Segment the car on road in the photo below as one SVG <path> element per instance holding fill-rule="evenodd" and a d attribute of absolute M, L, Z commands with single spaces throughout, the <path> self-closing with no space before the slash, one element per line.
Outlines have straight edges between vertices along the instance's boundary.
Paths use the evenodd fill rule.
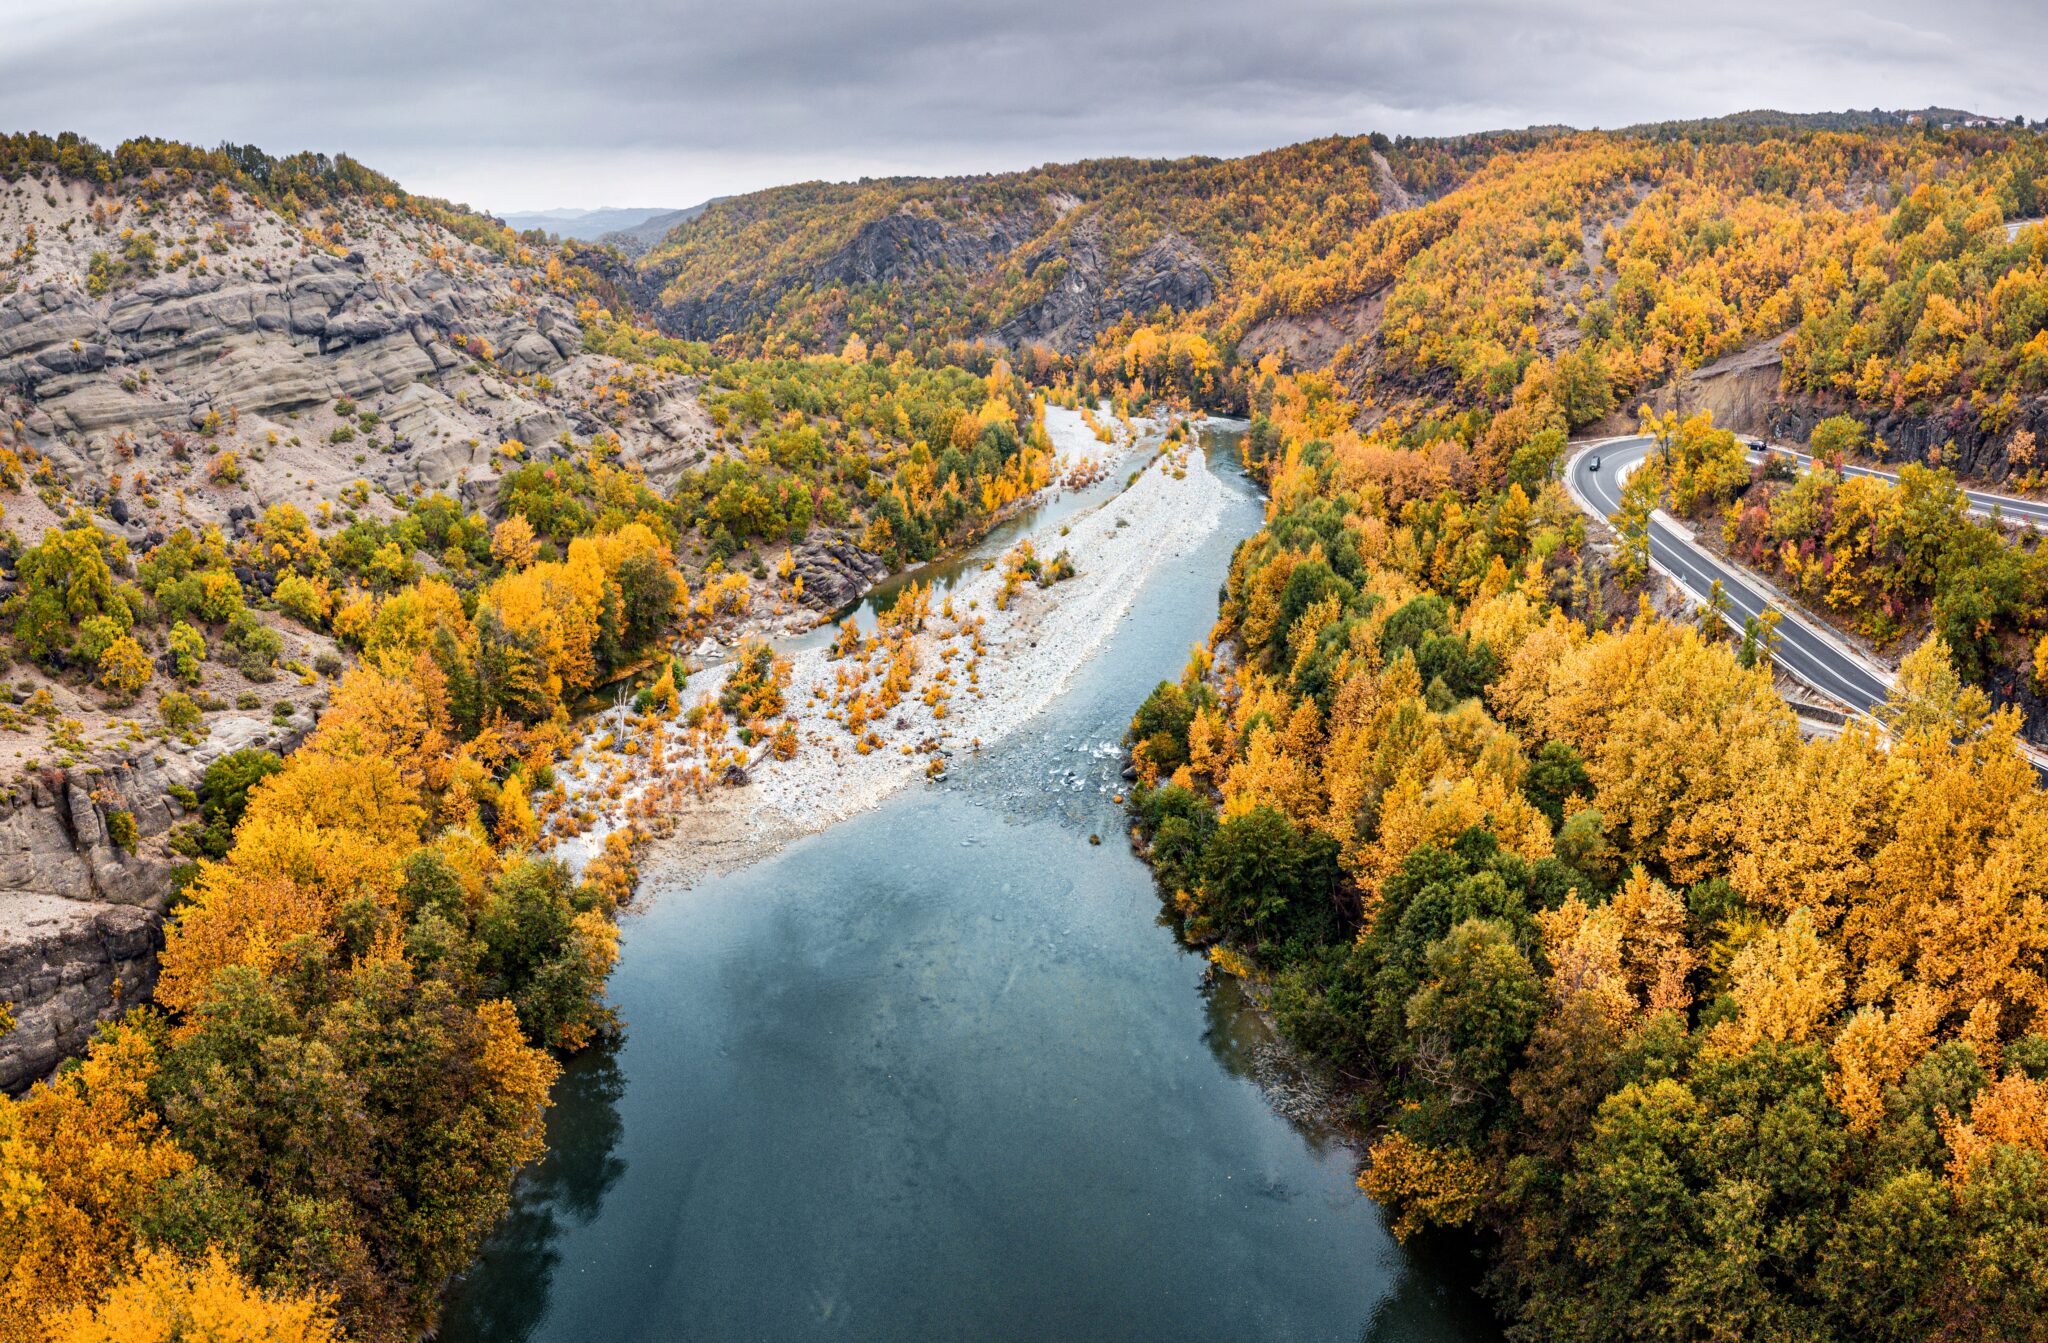
<path fill-rule="evenodd" d="M 1588 470 L 1596 472 L 1601 468 L 1601 458 L 1597 453 L 1590 457 L 1588 464 Z"/>

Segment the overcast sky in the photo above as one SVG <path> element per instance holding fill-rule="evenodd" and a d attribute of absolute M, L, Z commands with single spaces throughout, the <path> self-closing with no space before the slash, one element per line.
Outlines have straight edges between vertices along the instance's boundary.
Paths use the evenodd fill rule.
<path fill-rule="evenodd" d="M 416 189 L 502 212 L 558 206 L 689 205 L 710 196 L 808 178 L 1001 170 L 1097 155 L 1239 154 L 1336 132 L 1433 134 L 1556 122 L 1588 127 L 1770 107 L 1799 110 L 1939 105 L 2048 117 L 2048 5 L 2038 0 L 1870 0 L 1860 5 L 1821 0 L 1455 0 L 1397 5 L 1326 0 L 126 0 L 0 0 L 0 129 L 77 130 L 108 145 L 135 135 L 348 153 Z"/>

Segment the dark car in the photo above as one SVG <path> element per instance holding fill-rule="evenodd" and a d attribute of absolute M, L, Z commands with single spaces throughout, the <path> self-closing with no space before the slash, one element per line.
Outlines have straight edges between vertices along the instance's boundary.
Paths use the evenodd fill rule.
<path fill-rule="evenodd" d="M 1589 460 L 1588 465 L 1588 470 L 1596 472 L 1601 468 L 1601 457 L 1597 454 L 1593 454 Z"/>

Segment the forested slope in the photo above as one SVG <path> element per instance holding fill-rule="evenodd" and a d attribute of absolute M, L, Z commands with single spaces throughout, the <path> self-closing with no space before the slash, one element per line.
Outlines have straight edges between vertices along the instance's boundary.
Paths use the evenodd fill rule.
<path fill-rule="evenodd" d="M 1331 138 L 1237 160 L 1099 160 L 997 176 L 804 184 L 718 201 L 675 231 L 639 264 L 665 324 L 685 335 L 726 341 L 741 349 L 836 350 L 848 335 L 925 354 L 988 337 L 1021 352 L 1036 347 L 1064 357 L 1084 353 L 1106 332 L 1156 312 L 1205 310 L 1217 297 L 1326 252 L 1395 203 L 1441 192 L 1499 148 L 1540 138 L 1517 133 L 1397 147 L 1383 137 Z"/>
<path fill-rule="evenodd" d="M 1567 408 L 1577 421 L 1759 341 L 1785 338 L 1783 388 L 1885 411 L 1954 416 L 1971 433 L 2001 436 L 2047 386 L 2038 232 L 2010 227 L 2042 216 L 2048 148 L 2024 128 L 1818 130 L 1763 114 L 1615 133 L 1527 132 L 1439 140 L 1331 139 L 1233 161 L 1093 162 L 989 178 L 813 184 L 723 200 L 675 232 L 641 264 L 670 321 L 691 335 L 754 347 L 836 350 L 848 336 L 929 352 L 976 339 L 1001 343 L 1046 373 L 1136 381 L 1153 390 L 1229 395 L 1230 369 L 1278 349 L 1306 368 L 1334 364 L 1375 409 L 1505 406 L 1532 360 L 1577 355 L 1588 389 Z M 1173 334 L 1202 340 L 1200 367 L 1173 358 Z M 1298 328 L 1320 325 L 1343 338 L 1316 342 Z"/>
<path fill-rule="evenodd" d="M 2013 743 L 2020 721 L 1959 681 L 1938 638 L 1907 659 L 1881 733 L 1853 726 L 1836 738 L 1803 740 L 1755 648 L 1736 648 L 1725 627 L 1668 618 L 1604 573 L 1583 519 L 1552 481 L 1482 482 L 1453 445 L 1359 438 L 1329 385 L 1282 376 L 1254 384 L 1259 461 L 1273 492 L 1267 528 L 1238 552 L 1215 634 L 1179 682 L 1160 685 L 1135 717 L 1136 824 L 1178 925 L 1266 997 L 1283 1032 L 1350 1082 L 1360 1116 L 1381 1132 L 1361 1181 L 1406 1237 L 1445 1227 L 1478 1234 L 1491 1249 L 1492 1289 L 1520 1339 L 2034 1339 L 2048 1300 L 2037 1248 L 2048 1235 L 2047 802 Z"/>

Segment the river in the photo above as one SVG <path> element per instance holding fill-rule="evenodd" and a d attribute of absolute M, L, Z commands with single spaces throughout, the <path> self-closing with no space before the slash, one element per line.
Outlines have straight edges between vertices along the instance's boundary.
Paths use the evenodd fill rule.
<path fill-rule="evenodd" d="M 753 866 L 680 890 L 647 876 L 611 985 L 625 1040 L 569 1062 L 549 1118 L 549 1155 L 519 1183 L 514 1209 L 473 1271 L 452 1288 L 442 1338 L 460 1343 L 670 1340 L 1371 1340 L 1375 1343 L 1470 1343 L 1498 1338 L 1461 1258 L 1432 1264 L 1392 1243 L 1378 1209 L 1354 1188 L 1355 1152 L 1298 1100 L 1310 1087 L 1227 979 L 1216 983 L 1163 922 L 1149 872 L 1123 841 L 1116 742 L 1135 704 L 1156 680 L 1175 675 L 1209 626 L 1232 547 L 1260 525 L 1258 493 L 1237 465 L 1235 432 L 1212 426 L 1204 447 L 1232 490 L 1223 526 L 1177 570 L 1158 570 L 1121 626 L 1047 711 L 933 788 L 920 786 Z"/>

